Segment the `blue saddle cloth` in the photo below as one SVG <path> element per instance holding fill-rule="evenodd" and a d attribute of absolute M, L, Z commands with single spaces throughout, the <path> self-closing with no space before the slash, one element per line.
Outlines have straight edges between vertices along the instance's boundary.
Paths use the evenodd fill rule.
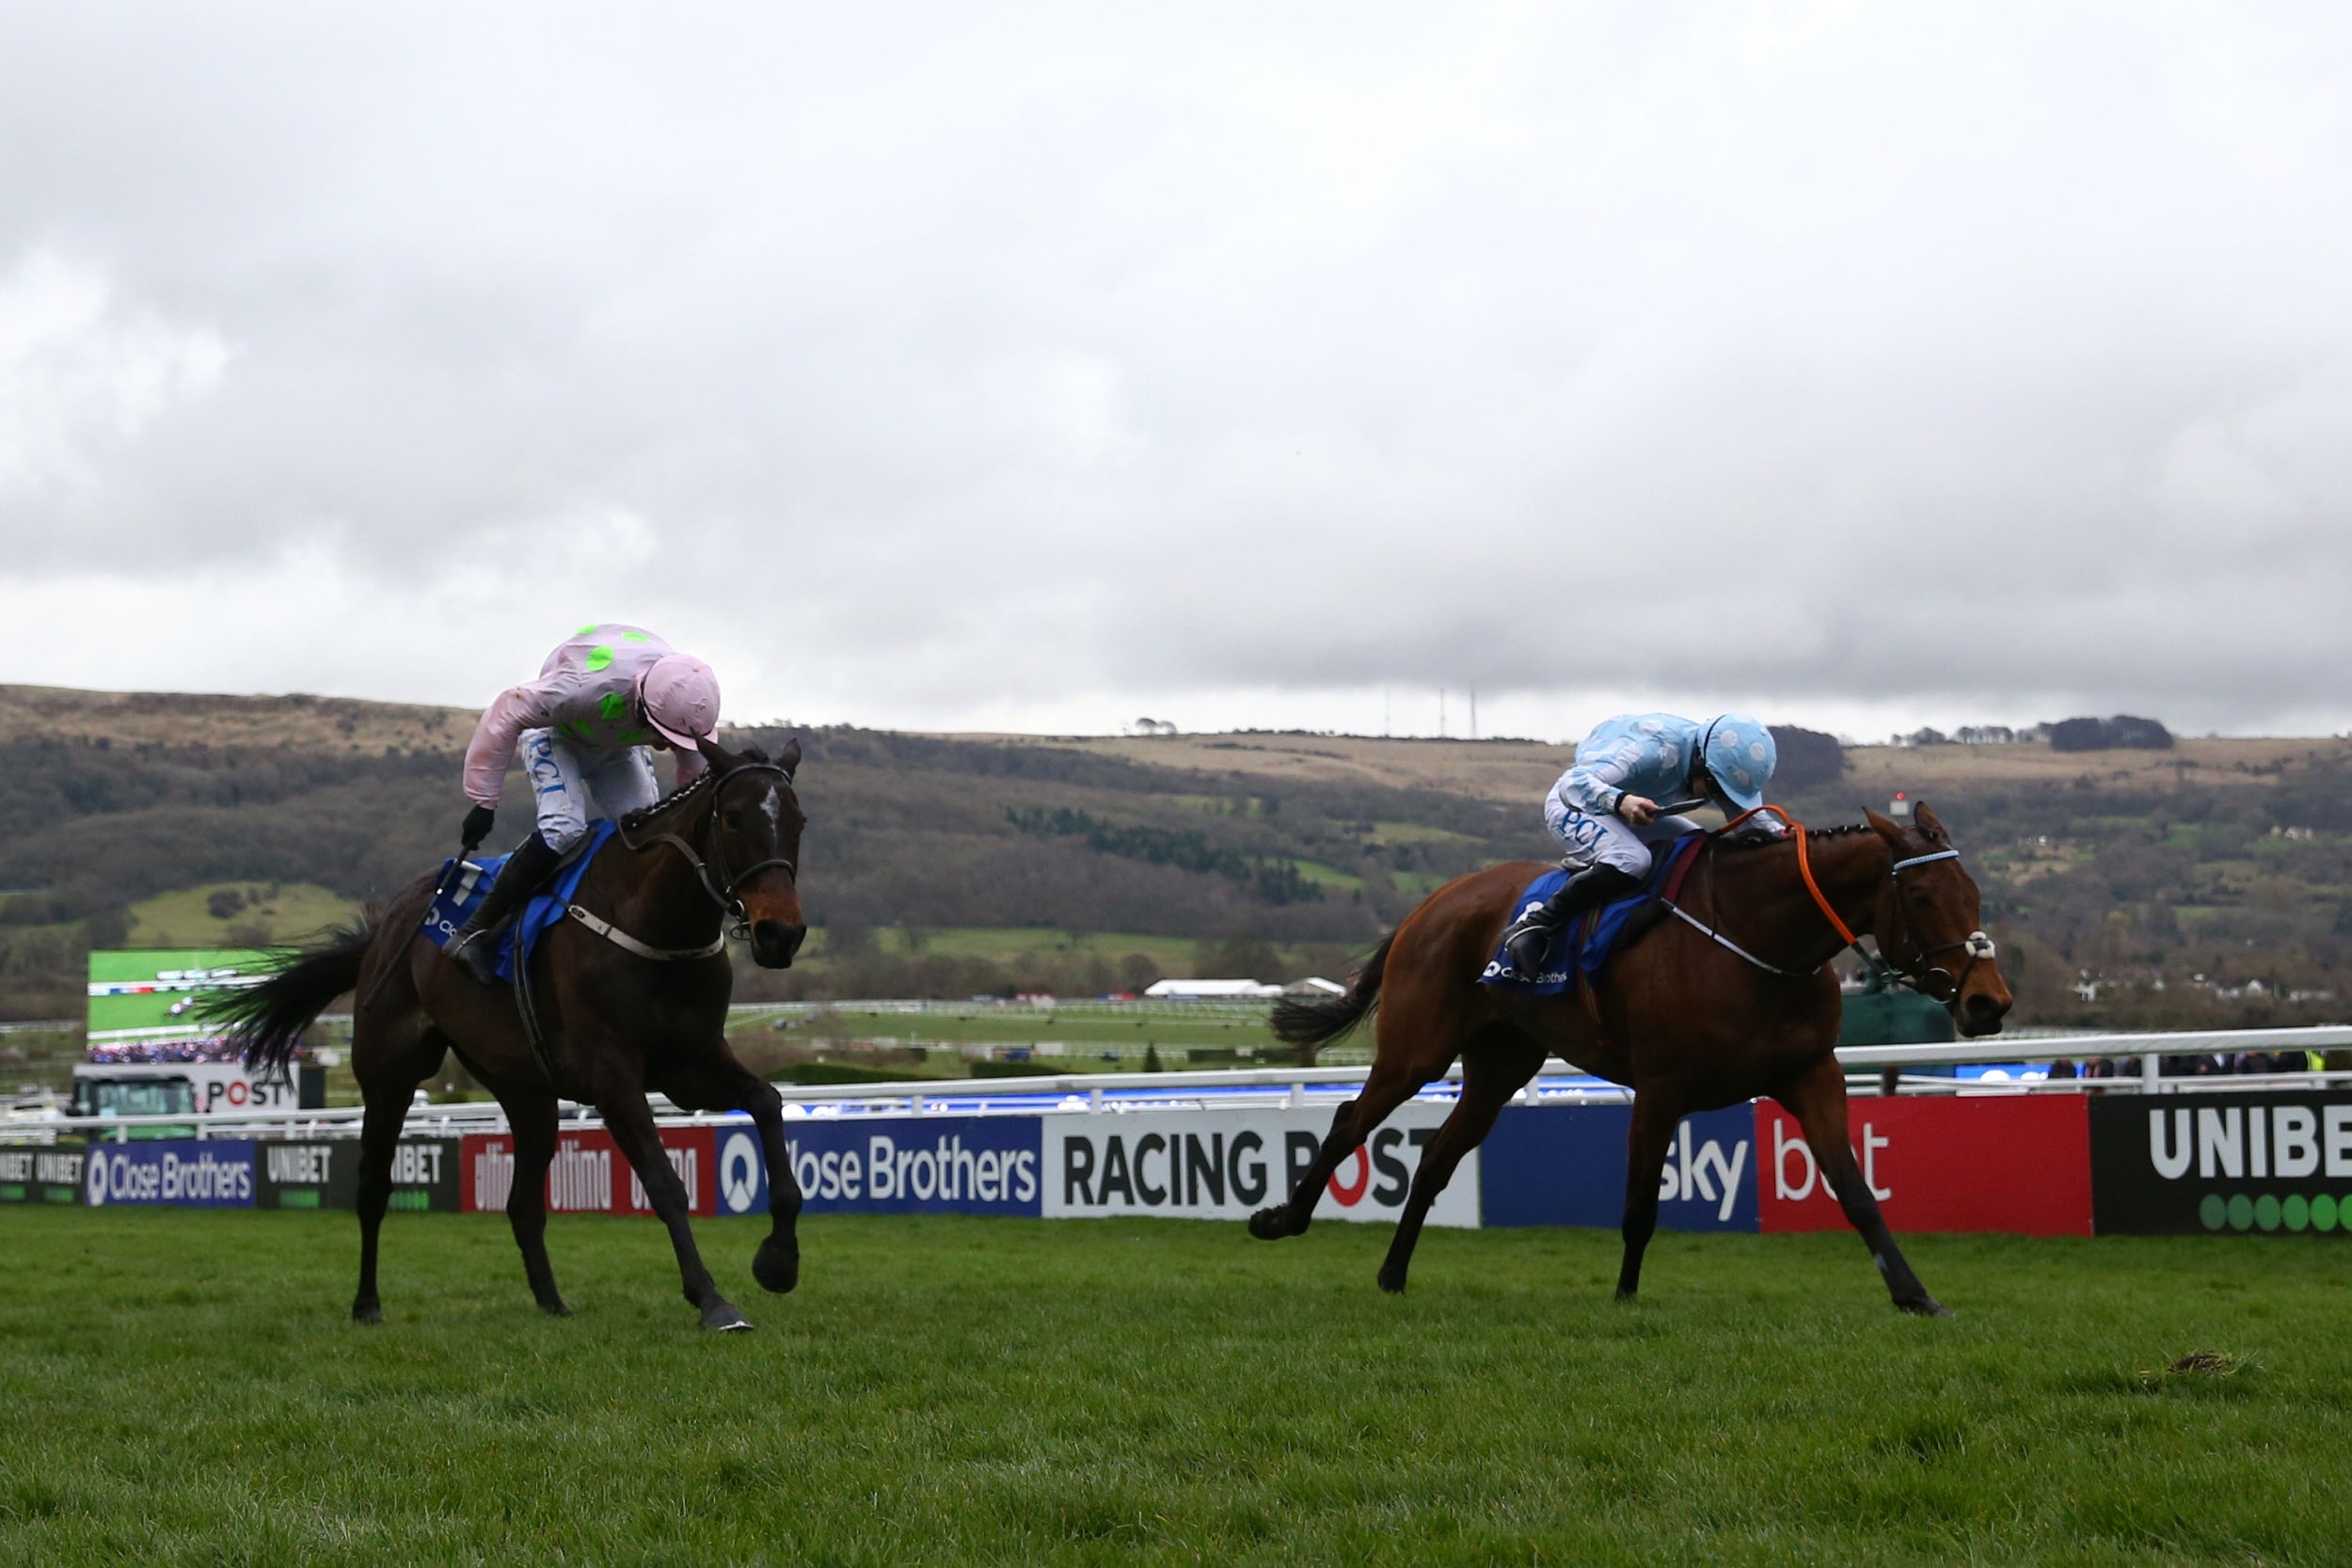
<path fill-rule="evenodd" d="M 564 911 L 594 857 L 616 831 L 610 820 L 597 820 L 582 848 L 558 873 L 550 884 L 529 901 L 521 914 L 500 934 L 496 966 L 499 978 L 512 982 L 518 942 L 525 964 L 540 935 L 564 918 Z M 445 861 L 442 871 L 445 885 L 428 908 L 422 930 L 436 945 L 444 948 L 485 896 L 508 857 L 499 855 L 463 863 L 453 881 L 449 877 L 455 861 Z"/>
<path fill-rule="evenodd" d="M 1523 975 L 1513 967 L 1509 954 L 1500 945 L 1480 977 L 1480 983 L 1529 995 L 1549 996 L 1566 992 L 1581 977 L 1597 976 L 1609 960 L 1633 911 L 1665 887 L 1708 834 L 1697 832 L 1681 835 L 1664 852 L 1655 854 L 1651 875 L 1640 890 L 1581 915 L 1555 933 L 1538 973 Z M 1571 873 L 1557 867 L 1535 878 L 1513 904 L 1511 924 L 1532 906 L 1545 902 L 1565 884 Z"/>

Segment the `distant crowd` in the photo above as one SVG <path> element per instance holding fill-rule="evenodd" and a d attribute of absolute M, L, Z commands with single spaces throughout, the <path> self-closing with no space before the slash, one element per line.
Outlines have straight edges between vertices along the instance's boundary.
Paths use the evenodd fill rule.
<path fill-rule="evenodd" d="M 218 1039 L 173 1039 L 169 1040 L 136 1040 L 93 1044 L 87 1049 L 86 1058 L 92 1063 L 117 1064 L 234 1062 L 241 1059 L 241 1051 Z"/>
<path fill-rule="evenodd" d="M 2167 1077 L 2190 1077 L 2327 1071 L 2325 1053 L 2293 1050 L 2274 1053 L 2257 1051 L 2162 1056 L 2159 1060 L 2160 1075 Z M 2142 1069 L 2139 1058 L 2099 1058 L 2080 1064 L 2062 1059 L 2050 1063 L 2049 1077 L 2056 1080 L 2138 1077 Z"/>

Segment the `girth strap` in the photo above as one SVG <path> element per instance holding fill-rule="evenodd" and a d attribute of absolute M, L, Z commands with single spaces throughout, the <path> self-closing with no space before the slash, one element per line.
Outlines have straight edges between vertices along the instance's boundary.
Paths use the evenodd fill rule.
<path fill-rule="evenodd" d="M 578 904 L 567 904 L 565 911 L 567 916 L 628 952 L 643 958 L 660 961 L 689 960 L 714 957 L 724 950 L 726 938 L 723 929 L 707 944 L 693 949 L 663 949 L 654 947 L 619 929 Z"/>

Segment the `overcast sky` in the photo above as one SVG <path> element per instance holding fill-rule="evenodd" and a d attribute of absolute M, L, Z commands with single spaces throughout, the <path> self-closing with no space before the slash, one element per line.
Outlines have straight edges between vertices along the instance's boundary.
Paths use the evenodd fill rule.
<path fill-rule="evenodd" d="M 1568 736 L 1621 707 L 1737 708 L 1850 733 L 2134 710 L 2200 734 L 2352 729 L 2352 10 L 2341 6 L 753 6 L 100 5 L 17 0 L 0 21 L 0 681 L 484 703 L 584 620 L 633 619 L 716 663 L 733 719 L 1102 732 L 1145 713 L 1184 725 L 1393 729 L 1463 733 L 1474 685 L 1482 732 Z"/>

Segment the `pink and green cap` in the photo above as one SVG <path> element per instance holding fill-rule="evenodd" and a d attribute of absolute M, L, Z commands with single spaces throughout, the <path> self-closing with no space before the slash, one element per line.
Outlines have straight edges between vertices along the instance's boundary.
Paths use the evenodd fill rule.
<path fill-rule="evenodd" d="M 658 660 L 647 670 L 640 684 L 640 702 L 648 723 L 673 746 L 689 751 L 697 750 L 699 741 L 714 739 L 720 706 L 720 692 L 714 672 L 704 661 L 687 655 L 670 654 Z"/>

